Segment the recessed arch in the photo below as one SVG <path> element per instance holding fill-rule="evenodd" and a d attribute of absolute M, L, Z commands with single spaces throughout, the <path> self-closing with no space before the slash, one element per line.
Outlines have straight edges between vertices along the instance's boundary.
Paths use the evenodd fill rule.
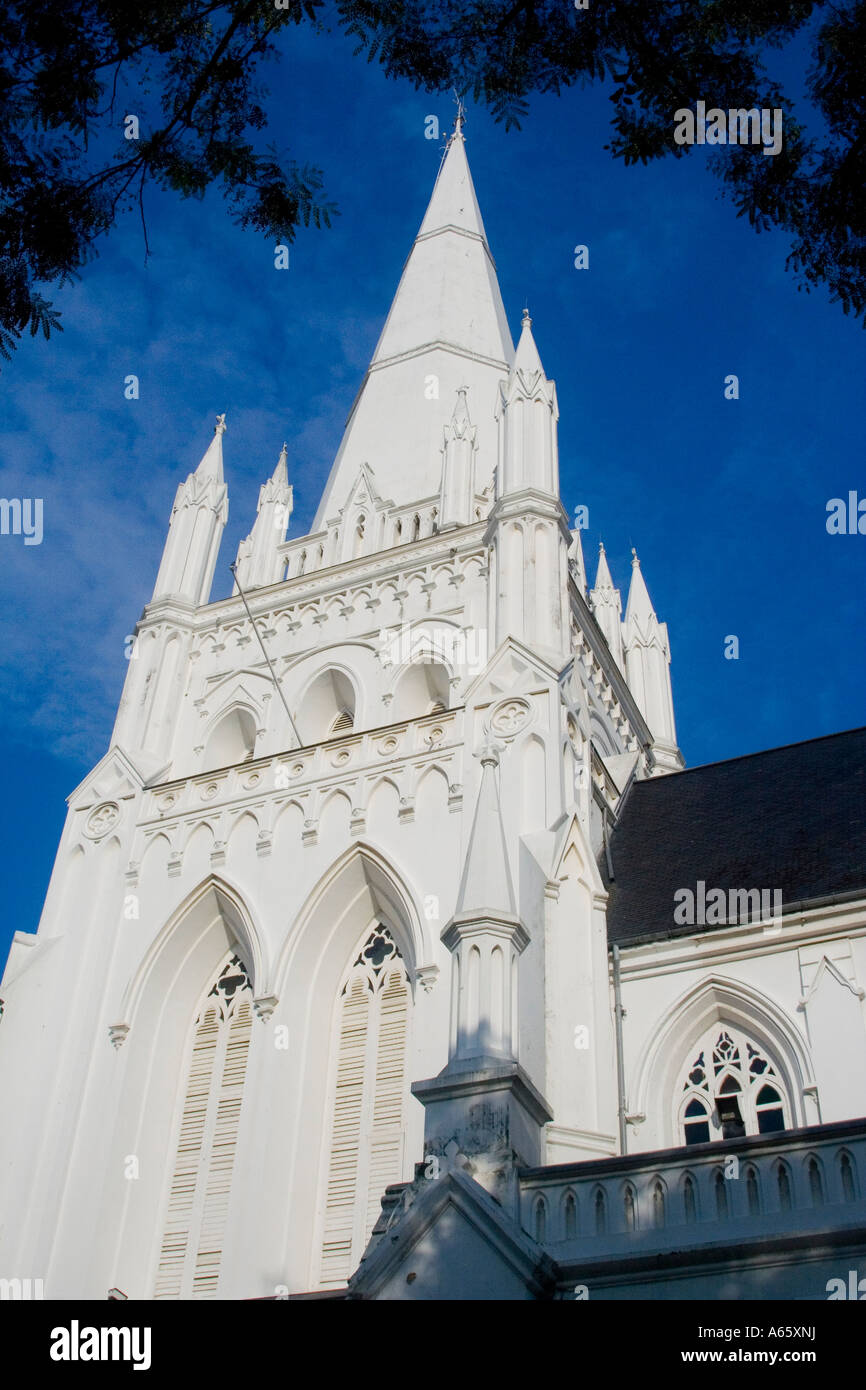
<path fill-rule="evenodd" d="M 432 712 L 437 705 L 448 709 L 450 682 L 449 670 L 443 662 L 435 659 L 411 660 L 398 675 L 395 683 L 392 707 L 392 722 L 401 722 L 422 717 Z M 436 651 L 431 639 L 430 652 Z"/>
<path fill-rule="evenodd" d="M 729 1022 L 751 1036 L 772 1061 L 791 1102 L 793 1127 L 807 1124 L 803 1093 L 813 1082 L 811 1060 L 804 1039 L 774 1001 L 751 986 L 715 974 L 697 983 L 669 1008 L 657 1024 L 648 1042 L 641 1047 L 634 1092 L 636 1110 L 656 1116 L 660 1147 L 682 1144 L 681 1134 L 675 1132 L 676 1099 L 675 1090 L 683 1066 L 689 1059 L 688 1054 L 711 1024 Z"/>
<path fill-rule="evenodd" d="M 357 693 L 354 679 L 345 667 L 333 663 L 320 670 L 309 680 L 298 702 L 298 712 L 295 721 L 304 746 L 326 741 L 332 734 L 336 723 L 345 715 L 351 720 L 352 728 L 357 724 Z"/>
<path fill-rule="evenodd" d="M 202 760 L 202 768 L 208 770 L 231 766 L 249 760 L 254 756 L 256 737 L 256 722 L 254 713 L 248 705 L 238 703 L 220 713 L 213 722 L 207 735 Z"/>
<path fill-rule="evenodd" d="M 418 965 L 434 961 L 436 953 L 432 934 L 418 899 L 408 885 L 408 879 L 395 864 L 393 853 L 386 855 L 367 839 L 359 839 L 334 861 L 313 888 L 289 930 L 274 968 L 273 990 L 279 995 L 294 980 L 304 979 L 313 983 L 332 958 L 339 976 L 347 956 L 367 921 L 380 920 L 391 929 L 412 980 Z"/>
<path fill-rule="evenodd" d="M 235 941 L 243 948 L 248 961 L 256 995 L 265 992 L 266 958 L 261 935 L 241 893 L 222 876 L 211 875 L 192 891 L 174 911 L 142 957 L 125 990 L 120 1011 L 121 1020 L 134 1029 L 141 1016 L 153 1015 L 170 992 L 192 957 L 199 953 L 216 961 Z M 201 989 L 202 979 L 194 973 L 193 990 Z M 212 937 L 213 945 L 209 952 L 206 944 Z"/>

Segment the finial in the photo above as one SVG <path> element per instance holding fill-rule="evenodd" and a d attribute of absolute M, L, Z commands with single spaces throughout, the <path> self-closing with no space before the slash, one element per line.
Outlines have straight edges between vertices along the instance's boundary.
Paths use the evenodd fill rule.
<path fill-rule="evenodd" d="M 280 457 L 280 461 L 286 462 L 287 458 L 287 443 L 284 441 L 281 448 Z"/>
<path fill-rule="evenodd" d="M 631 549 L 632 558 L 633 556 L 632 563 L 633 567 L 639 566 L 639 560 L 637 556 L 636 550 L 633 546 Z"/>
<path fill-rule="evenodd" d="M 463 139 L 462 129 L 465 119 L 465 108 L 461 98 L 454 88 L 454 98 L 457 108 L 452 138 L 458 138 Z"/>
<path fill-rule="evenodd" d="M 599 541 L 599 550 L 600 554 L 605 554 L 605 549 L 603 541 Z"/>
<path fill-rule="evenodd" d="M 526 328 L 531 328 L 532 320 L 530 316 L 528 306 L 525 306 L 523 310 L 522 326 Z"/>
<path fill-rule="evenodd" d="M 223 434 L 226 429 L 226 414 L 224 413 L 217 416 L 216 419 L 215 434 Z"/>

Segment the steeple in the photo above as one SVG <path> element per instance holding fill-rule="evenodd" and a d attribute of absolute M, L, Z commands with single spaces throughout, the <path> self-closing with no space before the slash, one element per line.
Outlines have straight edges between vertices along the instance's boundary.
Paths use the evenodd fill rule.
<path fill-rule="evenodd" d="M 243 589 L 267 586 L 280 581 L 283 562 L 280 552 L 292 510 L 293 490 L 288 481 L 287 462 L 287 446 L 284 442 L 274 473 L 260 488 L 256 520 L 248 537 L 240 542 L 237 554 L 237 578 Z"/>
<path fill-rule="evenodd" d="M 466 397 L 468 387 L 462 386 L 458 391 L 451 423 L 444 428 L 443 456 L 439 508 L 439 530 L 469 524 L 473 519 L 475 459 L 477 429 L 471 424 Z"/>
<path fill-rule="evenodd" d="M 632 550 L 632 574 L 623 629 L 624 655 L 628 683 L 653 735 L 653 749 L 658 767 L 667 772 L 682 768 L 682 758 L 677 747 L 670 675 L 670 648 L 666 624 L 659 623 L 646 586 L 636 552 Z"/>
<path fill-rule="evenodd" d="M 221 538 L 228 515 L 227 490 L 223 473 L 222 438 L 226 428 L 223 414 L 218 416 L 213 437 L 196 470 L 178 487 L 172 511 L 169 530 L 152 599 L 172 598 L 198 607 L 208 602 Z"/>
<path fill-rule="evenodd" d="M 342 508 L 363 461 L 374 459 L 379 490 L 398 505 L 435 496 L 441 487 L 441 460 L 437 445 L 457 391 L 466 386 L 478 426 L 477 489 L 482 492 L 492 478 L 496 445 L 493 411 L 499 379 L 508 372 L 514 351 L 492 258 L 468 166 L 461 116 L 457 118 L 427 207 L 329 477 L 312 529 L 321 530 Z"/>
<path fill-rule="evenodd" d="M 600 542 L 598 566 L 595 585 L 590 595 L 592 611 L 606 639 L 611 652 L 620 670 L 624 671 L 621 622 L 621 598 L 619 590 L 614 587 L 607 561 L 604 545 Z"/>

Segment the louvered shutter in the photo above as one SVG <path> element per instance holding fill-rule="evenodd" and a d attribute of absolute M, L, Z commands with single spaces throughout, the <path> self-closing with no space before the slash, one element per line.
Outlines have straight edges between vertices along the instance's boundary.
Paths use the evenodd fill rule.
<path fill-rule="evenodd" d="M 378 927 L 366 942 L 349 975 L 341 996 L 332 1105 L 320 1282 L 331 1285 L 344 1283 L 357 1265 L 379 1212 L 384 1188 L 402 1178 L 407 1078 L 406 1064 L 409 992 L 405 969 L 390 933 Z"/>
<path fill-rule="evenodd" d="M 362 1110 L 364 1095 L 366 1052 L 371 996 L 366 979 L 356 975 L 343 999 L 340 1024 L 338 1057 L 331 1138 L 322 1262 L 322 1277 L 327 1283 L 346 1279 L 351 1258 L 354 1216 L 356 1203 Z"/>
<path fill-rule="evenodd" d="M 408 993 L 404 972 L 391 971 L 387 984 L 378 997 L 378 1032 L 375 1068 L 375 1082 L 365 1228 L 363 1242 L 365 1246 L 380 1211 L 382 1195 L 389 1184 L 400 1180 L 402 1175 L 405 1072 Z"/>
<path fill-rule="evenodd" d="M 154 1298 L 214 1298 L 217 1289 L 252 1022 L 251 987 L 243 967 L 236 956 L 224 966 L 197 1021 Z"/>

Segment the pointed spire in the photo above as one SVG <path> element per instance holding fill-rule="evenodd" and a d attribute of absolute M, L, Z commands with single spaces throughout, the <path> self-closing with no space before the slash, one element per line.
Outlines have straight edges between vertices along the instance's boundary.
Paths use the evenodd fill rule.
<path fill-rule="evenodd" d="M 600 542 L 598 564 L 594 590 L 601 591 L 609 589 L 614 591 L 614 587 L 607 560 L 605 548 L 603 542 Z"/>
<path fill-rule="evenodd" d="M 532 320 L 529 314 L 528 308 L 524 308 L 520 336 L 513 364 L 513 371 L 521 373 L 528 382 L 534 379 L 539 374 L 544 377 L 544 371 L 532 331 Z"/>
<path fill-rule="evenodd" d="M 619 590 L 614 586 L 608 565 L 604 545 L 600 542 L 598 566 L 595 585 L 590 595 L 592 610 L 598 624 L 606 639 L 613 658 L 620 670 L 624 670 L 621 618 L 621 598 Z"/>
<path fill-rule="evenodd" d="M 431 496 L 441 484 L 440 460 L 429 446 L 430 430 L 438 428 L 440 402 L 453 400 L 453 394 L 464 382 L 470 387 L 479 429 L 477 490 L 482 491 L 492 479 L 496 440 L 487 402 L 494 401 L 500 378 L 507 373 L 515 352 L 468 165 L 461 117 L 448 145 L 430 201 L 407 261 L 369 369 L 355 403 L 311 529 L 323 530 L 344 506 L 363 460 L 375 457 L 381 492 L 399 507 Z"/>
<path fill-rule="evenodd" d="M 167 537 L 152 599 L 171 597 L 198 606 L 208 603 L 222 534 L 228 515 L 228 501 L 223 472 L 222 437 L 225 427 L 225 414 L 218 416 L 213 437 L 198 466 L 177 489 Z"/>
<path fill-rule="evenodd" d="M 501 381 L 495 412 L 499 427 L 499 463 L 497 473 L 497 498 L 531 488 L 559 498 L 558 445 L 557 435 L 558 407 L 555 383 L 546 377 L 532 332 L 528 309 L 524 309 L 521 334 L 508 380 Z M 525 426 L 525 409 L 529 405 L 535 422 L 530 429 Z M 538 405 L 544 403 L 548 410 L 539 412 Z"/>
<path fill-rule="evenodd" d="M 642 628 L 646 629 L 650 620 L 656 617 L 640 566 L 636 551 L 632 547 L 632 572 L 625 617 L 625 622 L 636 621 Z"/>
<path fill-rule="evenodd" d="M 623 630 L 624 662 L 628 683 L 653 735 L 653 751 L 657 771 L 678 771 L 683 765 L 682 755 L 677 747 L 670 673 L 670 649 L 666 624 L 659 622 L 647 589 L 636 552 L 632 549 L 632 575 Z"/>
<path fill-rule="evenodd" d="M 465 138 L 462 132 L 462 116 L 458 113 L 454 131 L 450 137 L 430 201 L 418 233 L 419 238 L 447 228 L 455 228 L 478 236 L 486 243 L 487 239 L 466 156 Z"/>
<path fill-rule="evenodd" d="M 226 418 L 225 413 L 217 416 L 213 437 L 195 472 L 195 476 L 201 479 L 213 479 L 218 483 L 224 483 L 222 437 L 226 429 Z"/>
<path fill-rule="evenodd" d="M 516 910 L 495 770 L 499 764 L 499 753 L 493 745 L 486 745 L 481 753 L 482 777 L 458 897 L 455 916 L 464 917 L 471 915 L 485 916 L 504 914 L 513 918 Z"/>
<path fill-rule="evenodd" d="M 244 589 L 262 587 L 279 582 L 282 577 L 283 559 L 281 551 L 292 510 L 293 490 L 288 481 L 287 446 L 284 442 L 273 473 L 260 489 L 256 519 L 249 535 L 239 543 L 236 562 L 237 581 Z"/>

